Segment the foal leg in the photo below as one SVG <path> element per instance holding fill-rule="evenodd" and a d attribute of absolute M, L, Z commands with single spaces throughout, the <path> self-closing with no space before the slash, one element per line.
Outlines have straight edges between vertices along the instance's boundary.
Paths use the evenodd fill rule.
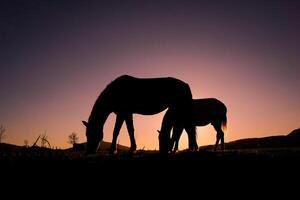
<path fill-rule="evenodd" d="M 134 153 L 136 150 L 136 143 L 134 135 L 133 117 L 133 115 L 132 114 L 128 114 L 130 115 L 126 116 L 125 122 L 126 122 L 127 129 L 130 137 L 131 146 L 129 151 L 130 153 Z"/>
<path fill-rule="evenodd" d="M 214 149 L 216 152 L 220 139 L 221 141 L 221 149 L 224 150 L 224 132 L 222 130 L 221 126 L 221 122 L 217 122 L 212 124 L 217 133 L 216 138 L 216 143 Z"/>
<path fill-rule="evenodd" d="M 114 129 L 113 134 L 112 145 L 111 143 L 110 151 L 111 153 L 116 154 L 117 152 L 117 138 L 119 134 L 121 128 L 124 121 L 124 116 L 120 114 L 117 114 L 117 116 Z"/>
<path fill-rule="evenodd" d="M 196 127 L 194 126 L 188 126 L 190 127 L 186 127 L 185 129 L 188 135 L 189 145 L 189 150 L 193 151 L 197 151 L 198 149 L 198 147 L 196 137 Z"/>

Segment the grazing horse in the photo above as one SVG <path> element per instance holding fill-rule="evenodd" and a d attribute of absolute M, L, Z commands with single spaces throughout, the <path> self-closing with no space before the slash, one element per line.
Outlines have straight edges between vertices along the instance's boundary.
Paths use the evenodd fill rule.
<path fill-rule="evenodd" d="M 136 78 L 128 75 L 124 75 L 117 78 L 109 84 L 106 87 L 99 96 L 94 105 L 88 120 L 88 122 L 82 121 L 86 127 L 87 145 L 87 153 L 95 153 L 97 150 L 99 145 L 103 138 L 103 127 L 106 120 L 110 113 L 114 112 L 117 116 L 113 133 L 113 137 L 110 151 L 115 154 L 117 149 L 116 144 L 120 129 L 125 120 L 131 143 L 130 152 L 134 152 L 136 149 L 136 144 L 134 136 L 133 114 L 154 115 L 168 108 L 174 117 L 175 122 L 189 127 L 190 120 L 187 120 L 190 115 L 192 104 L 192 96 L 190 88 L 188 84 L 182 81 L 172 77 L 160 78 Z M 159 135 L 160 152 L 168 152 L 169 142 L 169 137 L 166 135 Z M 191 145 L 190 148 L 194 147 L 196 142 L 195 133 L 189 131 L 188 134 Z"/>
<path fill-rule="evenodd" d="M 178 145 L 180 137 L 184 128 L 187 130 L 197 126 L 205 126 L 211 123 L 217 133 L 216 137 L 216 141 L 214 149 L 216 150 L 219 142 L 221 139 L 221 147 L 224 151 L 224 134 L 223 130 L 227 129 L 226 128 L 227 122 L 227 115 L 226 117 L 227 110 L 226 106 L 222 102 L 217 99 L 213 98 L 207 98 L 205 99 L 197 99 L 193 100 L 193 109 L 191 118 L 193 126 L 191 127 L 185 127 L 179 124 L 174 123 L 172 120 L 172 115 L 171 111 L 167 111 L 164 117 L 164 123 L 168 124 L 164 126 L 172 126 L 173 122 L 173 133 L 171 138 L 170 147 L 170 151 L 172 151 L 174 146 L 174 152 L 178 150 Z M 160 134 L 166 134 L 165 132 Z M 174 145 L 175 143 L 175 148 Z"/>

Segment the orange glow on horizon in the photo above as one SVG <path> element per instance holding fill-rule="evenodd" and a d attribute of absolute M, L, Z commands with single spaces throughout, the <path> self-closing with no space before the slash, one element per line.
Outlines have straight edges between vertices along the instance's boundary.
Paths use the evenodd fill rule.
<path fill-rule="evenodd" d="M 48 110 L 42 111 L 38 104 L 30 110 L 30 113 L 23 113 L 19 115 L 19 121 L 12 121 L 5 124 L 7 128 L 7 136 L 5 142 L 23 145 L 25 139 L 29 141 L 29 144 L 33 143 L 38 135 L 47 131 L 48 137 L 52 146 L 56 146 L 62 148 L 67 148 L 71 146 L 67 143 L 67 136 L 73 131 L 77 133 L 79 137 L 79 142 L 86 142 L 85 129 L 80 121 L 88 118 L 92 106 L 98 94 L 91 95 L 89 91 L 87 95 L 73 97 L 77 99 L 73 103 L 67 99 L 59 108 L 56 104 L 48 104 Z M 190 84 L 195 98 L 199 98 L 200 92 L 202 97 L 217 97 L 225 103 L 228 109 L 227 118 L 228 116 L 228 128 L 225 134 L 225 140 L 226 142 L 238 139 L 250 137 L 261 137 L 280 134 L 286 134 L 298 127 L 297 115 L 299 117 L 299 111 L 288 112 L 283 115 L 278 115 L 286 109 L 293 109 L 293 104 L 287 104 L 280 108 L 272 104 L 267 104 L 263 101 L 257 102 L 246 101 L 244 104 L 241 100 L 245 100 L 247 95 L 252 95 L 251 91 L 247 91 L 241 96 L 230 96 L 231 92 L 227 90 L 204 90 L 202 85 L 196 89 L 195 85 L 200 81 L 198 79 Z M 157 130 L 160 129 L 162 119 L 165 111 L 155 115 L 134 115 L 134 121 L 136 141 L 139 149 L 154 149 L 158 150 L 158 135 Z M 199 146 L 211 144 L 214 144 L 216 135 L 215 131 L 211 125 L 197 128 L 197 139 Z M 111 142 L 113 129 L 116 116 L 112 113 L 106 121 L 104 129 L 104 141 Z M 129 146 L 130 142 L 126 126 L 124 122 L 118 138 L 119 144 Z M 184 132 L 181 137 L 179 149 L 183 149 L 187 148 L 187 136 Z M 89 102 L 89 106 L 81 107 L 79 102 L 85 102 Z M 255 93 L 257 100 L 265 96 L 260 97 L 259 88 Z M 72 96 L 71 92 L 66 92 L 66 96 Z M 20 134 L 15 135 L 11 133 L 24 133 L 24 135 Z M 95 99 L 88 98 L 93 95 Z M 211 85 L 210 88 L 218 88 Z M 255 105 L 256 109 L 252 109 L 253 105 Z M 277 105 L 281 102 L 279 99 Z M 13 125 L 18 123 L 18 126 Z"/>

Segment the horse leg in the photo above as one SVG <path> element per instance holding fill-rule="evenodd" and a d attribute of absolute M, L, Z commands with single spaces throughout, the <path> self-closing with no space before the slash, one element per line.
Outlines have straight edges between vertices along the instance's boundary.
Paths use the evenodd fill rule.
<path fill-rule="evenodd" d="M 125 120 L 127 128 L 130 138 L 131 146 L 129 151 L 130 153 L 134 153 L 136 150 L 136 143 L 134 135 L 133 117 L 132 113 L 131 115 L 130 113 L 126 118 Z"/>
<path fill-rule="evenodd" d="M 117 114 L 117 116 L 114 129 L 113 134 L 112 145 L 111 143 L 110 151 L 111 153 L 116 154 L 117 152 L 117 138 L 119 134 L 121 128 L 124 121 L 124 116 L 120 114 Z"/>
<path fill-rule="evenodd" d="M 171 151 L 173 150 L 175 153 L 178 150 L 179 140 L 181 136 L 183 129 L 183 127 L 178 126 L 174 126 L 173 128 L 173 132 L 170 145 L 170 149 Z M 175 143 L 174 151 L 173 149 L 174 143 Z"/>
<path fill-rule="evenodd" d="M 198 149 L 198 147 L 196 137 L 196 127 L 194 126 L 188 126 L 190 127 L 186 127 L 185 129 L 188 135 L 189 145 L 189 150 L 193 151 L 197 151 Z"/>
<path fill-rule="evenodd" d="M 221 149 L 224 150 L 224 132 L 222 130 L 221 126 L 221 122 L 217 122 L 212 124 L 217 133 L 216 138 L 216 143 L 214 149 L 216 152 L 220 139 L 221 141 Z"/>

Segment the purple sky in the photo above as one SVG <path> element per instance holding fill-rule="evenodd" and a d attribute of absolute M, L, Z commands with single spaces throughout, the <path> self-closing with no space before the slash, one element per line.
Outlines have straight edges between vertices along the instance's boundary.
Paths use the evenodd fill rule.
<path fill-rule="evenodd" d="M 25 138 L 31 143 L 37 135 L 46 131 L 54 146 L 67 147 L 67 136 L 73 131 L 78 133 L 81 141 L 86 141 L 81 121 L 87 119 L 95 99 L 108 83 L 122 74 L 127 74 L 142 77 L 174 76 L 190 83 L 194 98 L 217 97 L 228 106 L 229 126 L 227 140 L 249 137 L 258 137 L 275 134 L 286 133 L 299 126 L 300 114 L 300 95 L 299 91 L 300 81 L 300 5 L 299 1 L 135 1 L 73 1 L 69 0 L 51 1 L 36 0 L 18 1 L 10 0 L 0 2 L 0 89 L 1 93 L 0 108 L 0 121 L 7 129 L 6 142 L 21 144 Z M 136 136 L 139 147 L 157 148 L 157 136 L 155 132 L 160 126 L 162 114 L 154 116 L 135 116 Z M 199 128 L 199 144 L 213 143 L 215 135 L 212 128 Z M 107 122 L 105 140 L 111 140 L 113 122 L 113 115 Z M 128 137 L 123 127 L 120 137 L 120 143 L 128 144 Z M 184 137 L 182 147 L 186 145 Z"/>

